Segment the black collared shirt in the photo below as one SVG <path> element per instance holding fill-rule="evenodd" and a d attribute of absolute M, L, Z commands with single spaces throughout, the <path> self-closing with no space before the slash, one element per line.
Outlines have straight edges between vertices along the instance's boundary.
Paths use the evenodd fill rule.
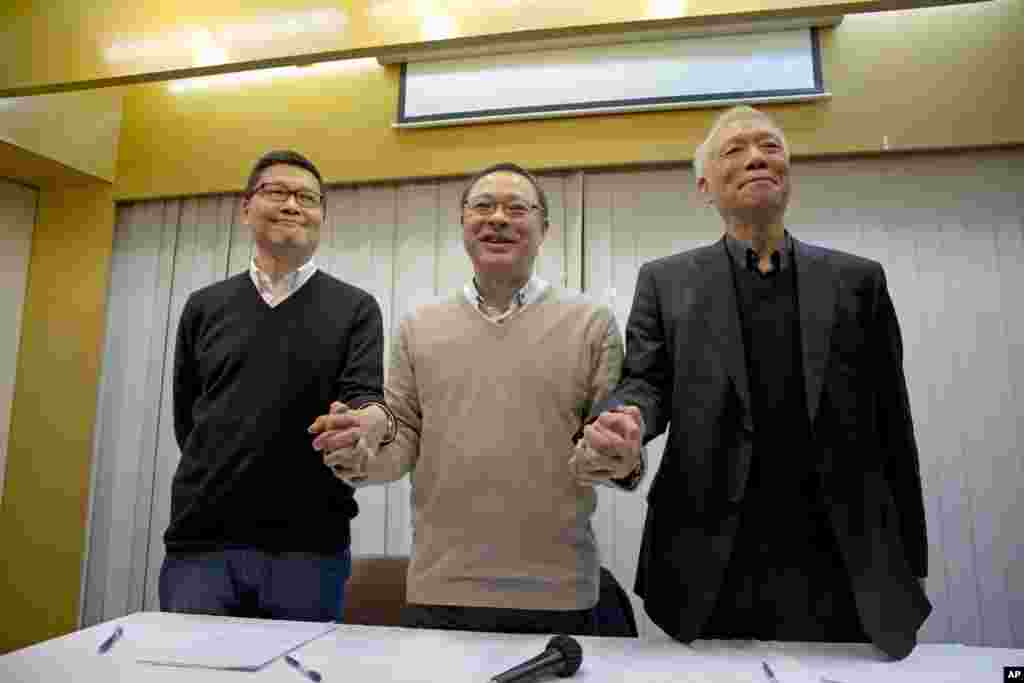
<path fill-rule="evenodd" d="M 788 268 L 793 262 L 792 250 L 793 246 L 790 234 L 785 230 L 783 243 L 781 248 L 771 254 L 772 270 L 763 273 L 758 269 L 759 255 L 753 248 L 752 241 L 738 239 L 727 233 L 725 239 L 727 249 L 737 267 L 754 271 L 765 277 L 769 277 Z"/>

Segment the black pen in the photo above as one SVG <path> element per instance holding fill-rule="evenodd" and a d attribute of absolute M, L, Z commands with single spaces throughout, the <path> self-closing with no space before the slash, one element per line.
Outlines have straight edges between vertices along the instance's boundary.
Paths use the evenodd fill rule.
<path fill-rule="evenodd" d="M 768 680 L 772 683 L 779 683 L 773 671 L 770 667 L 766 661 L 762 661 L 762 667 L 765 674 Z"/>
<path fill-rule="evenodd" d="M 311 681 L 315 683 L 319 683 L 322 681 L 322 677 L 319 672 L 305 667 L 293 657 L 289 655 L 285 655 L 284 658 L 287 663 Z"/>
<path fill-rule="evenodd" d="M 118 625 L 110 636 L 101 643 L 96 652 L 101 655 L 107 653 L 122 636 L 124 632 L 122 626 Z"/>

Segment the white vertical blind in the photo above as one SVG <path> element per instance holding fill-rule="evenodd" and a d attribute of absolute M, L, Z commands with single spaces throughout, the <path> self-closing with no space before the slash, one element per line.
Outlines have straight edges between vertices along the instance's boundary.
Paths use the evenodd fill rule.
<path fill-rule="evenodd" d="M 1011 647 L 1024 646 L 1024 505 L 1017 496 L 1024 460 L 1018 444 L 1024 436 L 1024 413 L 1019 406 L 1024 386 L 1024 310 L 1017 300 L 1024 287 L 1021 265 L 1024 261 L 1024 153 L 1016 150 L 795 163 L 794 192 L 786 223 L 796 238 L 874 258 L 884 265 L 904 336 L 905 364 L 920 451 L 930 550 L 927 590 L 935 608 L 920 634 L 923 641 Z M 673 170 L 586 174 L 586 285 L 595 296 L 609 291 L 620 319 L 628 312 L 640 263 L 717 239 L 722 233 L 721 219 L 695 195 L 692 170 Z M 613 502 L 612 545 L 619 579 L 632 585 L 639 541 L 632 526 L 643 513 L 644 503 L 620 498 Z M 660 458 L 663 437 L 652 443 L 652 461 Z M 640 626 L 648 636 L 658 629 L 643 616 Z"/>
<path fill-rule="evenodd" d="M 905 364 L 920 450 L 930 545 L 928 591 L 936 609 L 923 628 L 924 640 L 1019 648 L 1024 640 L 1024 565 L 1019 561 L 1024 540 L 1024 507 L 1012 482 L 1019 482 L 1024 457 L 1017 443 L 1024 437 L 1024 422 L 1019 402 L 1024 381 L 1020 350 L 1024 349 L 1024 310 L 1016 299 L 1024 289 L 1022 229 L 1024 210 L 1024 156 L 1019 151 L 918 157 L 882 167 L 866 168 L 854 161 L 816 164 L 799 177 L 800 198 L 794 215 L 808 239 L 828 244 L 842 240 L 852 250 L 878 260 L 884 264 L 904 335 Z M 846 194 L 857 196 L 857 210 L 834 211 Z"/>
<path fill-rule="evenodd" d="M 920 635 L 923 641 L 1024 648 L 1024 506 L 1016 494 L 1024 464 L 1017 442 L 1024 438 L 1024 310 L 1016 300 L 1024 285 L 1020 264 L 1024 262 L 1024 151 L 1012 150 L 795 163 L 794 194 L 786 223 L 797 238 L 875 258 L 884 264 L 904 335 L 905 363 L 920 450 L 930 545 L 928 592 L 936 608 Z M 237 222 L 237 196 L 136 203 L 120 207 L 112 267 L 107 337 L 97 427 L 94 484 L 83 619 L 86 625 L 157 604 L 155 590 L 169 508 L 170 481 L 179 455 L 171 433 L 169 382 L 174 330 L 187 293 L 248 266 L 249 232 Z M 537 266 L 541 276 L 609 302 L 624 329 L 641 263 L 716 240 L 722 233 L 721 219 L 697 197 L 689 166 L 664 169 L 574 173 L 542 177 L 551 204 L 552 227 Z M 420 303 L 459 288 L 472 273 L 461 243 L 458 201 L 462 180 L 337 188 L 328 192 L 328 223 L 316 259 L 326 271 L 369 290 L 382 306 L 388 347 L 401 316 Z M 353 552 L 407 553 L 411 544 L 408 481 L 358 491 L 361 512 L 353 524 Z M 601 490 L 595 526 L 605 562 L 631 593 L 645 509 L 646 486 L 632 494 Z M 665 437 L 648 446 L 652 470 L 658 466 Z M 657 633 L 634 598 L 643 635 Z"/>
<path fill-rule="evenodd" d="M 720 219 L 702 211 L 697 201 L 692 172 L 683 167 L 652 171 L 628 171 L 609 173 L 588 173 L 585 178 L 584 285 L 588 294 L 611 304 L 624 335 L 640 266 L 647 261 L 712 241 L 721 235 Z M 638 490 L 628 495 L 602 490 L 595 527 L 606 563 L 630 594 L 642 638 L 660 632 L 643 611 L 641 600 L 632 592 L 646 509 L 646 494 L 660 463 L 666 439 L 662 436 L 647 444 L 648 475 Z"/>

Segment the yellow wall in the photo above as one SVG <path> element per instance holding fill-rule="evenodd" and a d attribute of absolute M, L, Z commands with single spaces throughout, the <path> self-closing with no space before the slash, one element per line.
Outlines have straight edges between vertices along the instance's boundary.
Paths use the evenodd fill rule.
<path fill-rule="evenodd" d="M 52 187 L 96 184 L 97 178 L 16 145 L 0 140 L 0 177 L 11 179 L 33 187 Z"/>
<path fill-rule="evenodd" d="M 118 136 L 121 125 L 122 93 L 118 88 L 100 90 L 69 92 L 8 99 L 0 104 L 0 139 L 84 173 L 109 181 L 114 179 Z"/>
<path fill-rule="evenodd" d="M 575 167 L 688 160 L 715 112 L 696 110 L 541 120 L 432 129 L 397 130 L 390 126 L 396 115 L 399 68 L 366 60 L 335 74 L 173 94 L 162 84 L 133 87 L 126 94 L 116 193 L 121 198 L 181 195 L 239 189 L 251 164 L 262 152 L 289 146 L 310 155 L 331 182 L 459 174 L 503 158 L 537 168 Z M 796 154 L 839 154 L 880 150 L 885 136 L 892 150 L 981 146 L 1024 142 L 1019 112 L 1024 108 L 1024 90 L 1012 86 L 1024 68 L 1024 0 L 997 0 L 987 3 L 847 17 L 836 29 L 823 31 L 822 50 L 826 87 L 835 95 L 830 101 L 774 106 Z"/>
<path fill-rule="evenodd" d="M 98 184 L 41 191 L 31 253 L 11 422 L 5 490 L 0 516 L 0 653 L 74 630 L 77 620 L 94 424 L 114 218 L 110 184 Z"/>
<path fill-rule="evenodd" d="M 233 65 L 266 65 L 269 60 L 317 59 L 328 53 L 334 56 L 377 56 L 398 47 L 428 41 L 455 44 L 494 42 L 510 35 L 516 38 L 616 31 L 625 24 L 632 28 L 689 27 L 777 16 L 833 16 L 848 13 L 926 6 L 966 0 L 687 0 L 554 2 L 546 0 L 507 0 L 498 4 L 476 0 L 253 0 L 243 3 L 231 0 L 114 0 L 102 3 L 84 3 L 77 0 L 8 0 L 0 10 L 0 49 L 7 51 L 0 60 L 0 95 L 33 94 L 64 89 L 137 82 L 195 73 L 195 69 L 234 70 Z M 289 19 L 311 22 L 303 33 L 278 30 Z M 233 39 L 254 25 L 259 27 L 262 40 Z M 308 12 L 325 10 L 335 13 L 316 22 Z M 153 53 L 154 41 L 163 41 L 156 58 L 144 56 Z M 211 44 L 223 51 L 197 51 L 197 47 Z M 113 54 L 110 47 L 132 45 Z M 427 19 L 441 19 L 440 27 Z M 315 30 L 326 24 L 330 30 Z"/>

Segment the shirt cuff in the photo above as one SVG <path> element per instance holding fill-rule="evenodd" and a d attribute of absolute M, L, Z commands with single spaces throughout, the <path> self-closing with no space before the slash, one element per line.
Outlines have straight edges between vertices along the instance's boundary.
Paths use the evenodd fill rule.
<path fill-rule="evenodd" d="M 623 490 L 630 491 L 636 490 L 643 479 L 646 472 L 646 464 L 647 456 L 646 445 L 641 444 L 640 453 L 640 461 L 637 466 L 627 477 L 620 479 L 613 479 L 612 482 L 619 488 Z M 644 416 L 640 413 L 639 418 L 641 437 L 641 441 L 646 433 Z"/>
<path fill-rule="evenodd" d="M 643 479 L 646 472 L 646 446 L 642 445 L 640 451 L 640 461 L 631 473 L 625 477 L 620 479 L 611 479 L 610 482 L 617 488 L 627 491 L 632 491 L 636 490 Z"/>

